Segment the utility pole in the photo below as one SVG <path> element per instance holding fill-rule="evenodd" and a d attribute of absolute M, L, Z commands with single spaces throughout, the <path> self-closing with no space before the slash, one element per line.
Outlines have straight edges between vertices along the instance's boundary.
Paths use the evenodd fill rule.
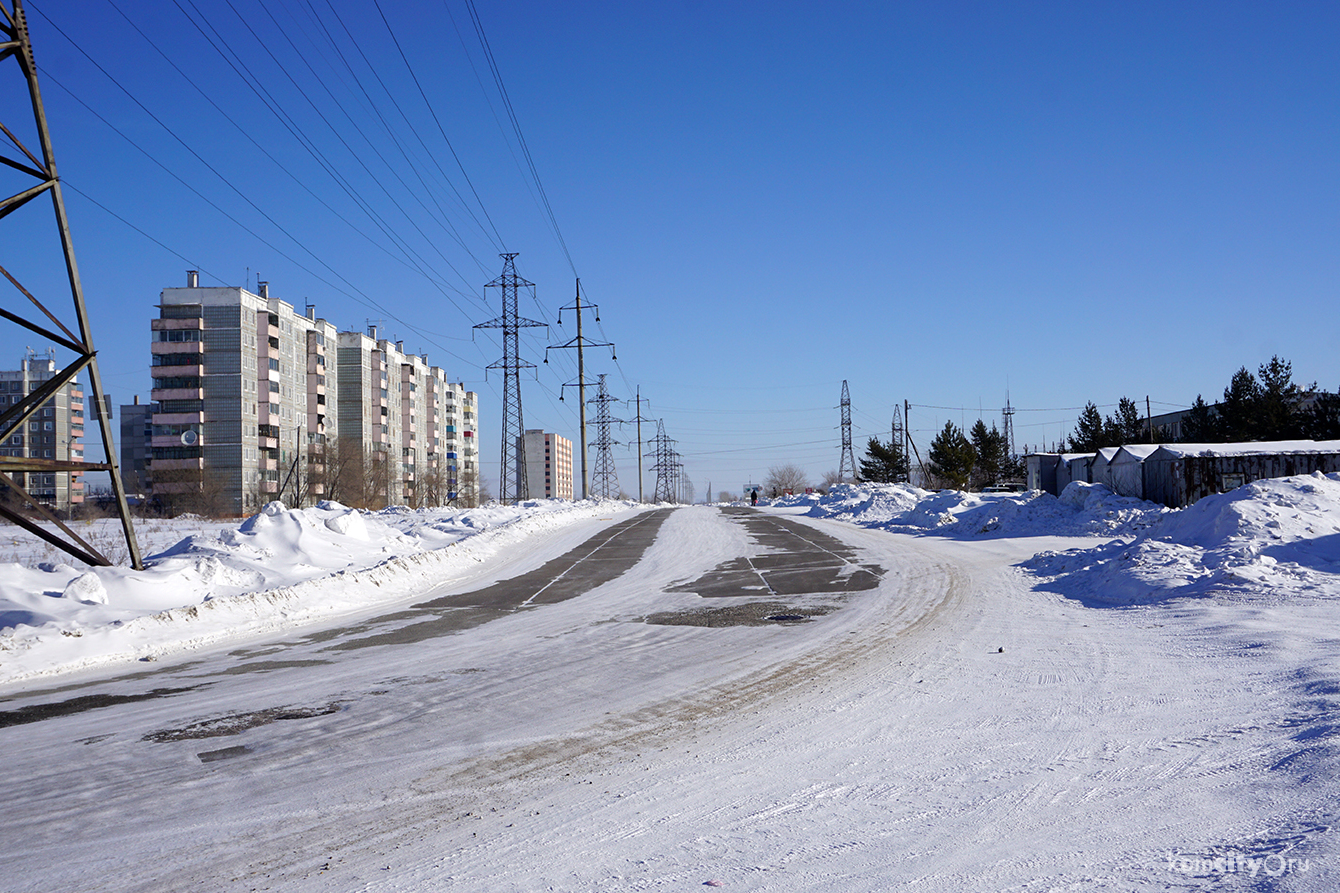
<path fill-rule="evenodd" d="M 499 501 L 518 503 L 529 498 L 525 455 L 524 432 L 520 388 L 520 369 L 536 367 L 519 359 L 519 327 L 545 327 L 545 323 L 518 317 L 518 290 L 529 289 L 533 300 L 535 284 L 517 276 L 514 263 L 517 252 L 499 254 L 504 261 L 503 273 L 485 286 L 500 288 L 502 297 L 502 316 L 473 328 L 502 328 L 503 358 L 485 369 L 502 369 L 504 377 Z"/>
<path fill-rule="evenodd" d="M 637 453 L 638 475 L 638 500 L 640 504 L 644 501 L 643 482 L 642 448 L 643 444 L 641 433 L 641 423 L 645 420 L 641 413 L 642 398 L 640 398 L 640 386 L 637 386 L 635 399 L 637 410 L 635 420 L 637 424 Z"/>
<path fill-rule="evenodd" d="M 856 478 L 855 462 L 852 449 L 851 426 L 851 404 L 846 379 L 842 383 L 841 402 L 841 456 L 838 474 L 838 483 L 847 482 L 850 474 L 850 479 L 853 483 Z"/>
<path fill-rule="evenodd" d="M 588 402 L 596 404 L 596 456 L 592 484 L 592 494 L 605 498 L 617 498 L 619 493 L 619 485 L 611 448 L 615 442 L 611 438 L 610 427 L 614 421 L 610 414 L 609 404 L 616 400 L 608 394 L 606 386 L 606 374 L 599 374 L 598 379 L 598 394 Z"/>
<path fill-rule="evenodd" d="M 0 499 L 0 516 L 65 552 L 93 566 L 109 566 L 112 562 L 42 505 L 14 477 L 27 472 L 68 474 L 99 470 L 108 472 L 132 568 L 142 570 L 143 566 L 118 466 L 110 419 L 110 401 L 105 398 L 81 282 L 40 89 L 26 17 L 21 0 L 0 4 L 0 62 L 13 57 L 24 76 L 33 115 L 31 130 L 13 120 L 0 127 L 8 141 L 0 152 L 0 161 L 13 170 L 33 178 L 33 184 L 8 197 L 0 197 L 0 220 L 45 192 L 50 194 L 74 312 L 72 323 L 77 335 L 7 270 L 0 266 L 0 273 L 43 314 L 31 319 L 0 309 L 0 317 L 40 336 L 75 355 L 72 361 L 37 388 L 0 413 L 0 443 L 27 430 L 31 420 L 64 386 L 77 382 L 78 374 L 87 367 L 90 381 L 88 405 L 98 425 L 106 461 L 101 463 L 75 462 L 72 458 L 38 459 L 30 448 L 27 456 L 0 456 L 0 494 L 15 493 L 20 505 L 13 508 Z M 25 506 L 61 531 L 53 534 L 19 509 Z M 34 141 L 41 159 L 20 140 L 19 133 Z"/>
<path fill-rule="evenodd" d="M 547 347 L 544 363 L 548 364 L 548 351 L 554 349 L 576 349 L 578 361 L 578 376 L 576 381 L 562 385 L 560 389 L 560 402 L 563 402 L 563 389 L 574 385 L 578 388 L 579 401 L 580 453 L 581 477 L 581 498 L 586 499 L 588 494 L 586 411 L 585 389 L 587 384 L 584 372 L 584 346 L 589 345 L 595 347 L 611 346 L 612 361 L 617 361 L 613 344 L 609 342 L 588 342 L 583 338 L 582 327 L 583 321 L 580 282 L 579 277 L 576 281 L 576 295 L 573 307 L 560 308 L 557 324 L 562 325 L 561 314 L 562 310 L 576 310 L 576 337 L 565 344 Z M 595 310 L 597 323 L 599 321 L 598 305 L 588 303 L 587 306 Z"/>

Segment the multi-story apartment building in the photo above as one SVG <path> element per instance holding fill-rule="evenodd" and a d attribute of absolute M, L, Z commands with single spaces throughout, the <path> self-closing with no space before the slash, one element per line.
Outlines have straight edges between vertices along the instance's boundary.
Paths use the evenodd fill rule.
<path fill-rule="evenodd" d="M 34 414 L 23 429 L 12 427 L 0 432 L 0 455 L 38 459 L 83 462 L 84 393 L 77 378 L 62 386 Z M 18 472 L 14 478 L 38 503 L 61 512 L 67 512 L 84 501 L 84 488 L 81 472 Z M 17 370 L 0 372 L 0 413 L 21 402 L 25 395 L 37 390 L 59 372 L 52 349 L 41 355 L 30 349 Z"/>
<path fill-rule="evenodd" d="M 527 429 L 523 436 L 526 467 L 528 498 L 573 498 L 573 487 L 572 442 L 564 437 L 538 429 Z"/>
<path fill-rule="evenodd" d="M 336 386 L 323 370 L 337 330 L 307 307 L 307 314 L 297 314 L 289 303 L 269 297 L 267 282 L 258 283 L 258 294 L 239 287 L 200 287 L 197 274 L 191 271 L 185 287 L 163 289 L 158 319 L 153 320 L 153 421 L 150 468 L 156 497 L 183 504 L 203 499 L 202 509 L 245 513 L 286 492 L 294 502 L 319 495 L 323 488 L 324 444 L 338 434 L 336 416 L 324 411 Z"/>
<path fill-rule="evenodd" d="M 247 512 L 274 498 L 300 506 L 326 497 L 361 506 L 444 504 L 465 493 L 458 483 L 456 452 L 443 450 L 458 433 L 469 443 L 469 470 L 477 474 L 474 449 L 476 397 L 421 357 L 403 353 L 403 344 L 379 338 L 375 326 L 364 332 L 340 332 L 307 305 L 304 313 L 269 295 L 268 283 L 260 282 L 256 293 L 237 287 L 200 287 L 197 273 L 188 272 L 187 287 L 163 289 L 159 319 L 153 321 L 154 401 L 150 467 L 155 495 L 180 510 L 203 498 L 202 510 Z"/>

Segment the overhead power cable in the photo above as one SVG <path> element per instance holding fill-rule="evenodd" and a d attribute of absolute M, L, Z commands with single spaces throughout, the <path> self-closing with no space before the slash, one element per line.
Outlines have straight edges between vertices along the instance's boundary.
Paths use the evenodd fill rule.
<path fill-rule="evenodd" d="M 539 175 L 504 83 L 473 0 L 466 0 L 466 4 L 488 65 L 528 167 L 543 205 L 542 209 L 546 216 L 558 243 L 572 271 L 575 278 L 578 274 Z"/>

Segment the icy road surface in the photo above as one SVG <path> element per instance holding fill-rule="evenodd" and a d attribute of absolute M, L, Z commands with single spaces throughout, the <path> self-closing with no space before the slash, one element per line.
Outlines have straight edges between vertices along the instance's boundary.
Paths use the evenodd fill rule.
<path fill-rule="evenodd" d="M 1063 539 L 935 540 L 773 512 L 695 507 L 638 513 L 537 536 L 465 585 L 447 586 L 373 615 L 172 665 L 140 664 L 137 673 L 31 689 L 0 703 L 2 888 L 15 891 L 486 890 L 891 890 L 1334 889 L 1330 837 L 1337 792 L 1324 746 L 1334 693 L 1288 671 L 1309 646 L 1294 628 L 1163 605 L 1111 611 L 1039 590 L 1015 565 Z"/>

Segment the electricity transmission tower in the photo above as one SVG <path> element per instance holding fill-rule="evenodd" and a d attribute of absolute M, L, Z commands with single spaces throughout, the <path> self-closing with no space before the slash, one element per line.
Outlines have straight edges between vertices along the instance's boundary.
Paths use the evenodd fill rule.
<path fill-rule="evenodd" d="M 0 220 L 47 192 L 53 203 L 56 233 L 62 248 L 77 335 L 8 270 L 0 266 L 0 272 L 43 316 L 30 318 L 0 307 L 0 317 L 42 337 L 75 355 L 72 361 L 37 388 L 0 413 L 0 443 L 15 443 L 48 401 L 87 368 L 91 384 L 88 405 L 99 427 L 106 462 L 94 463 L 35 457 L 36 451 L 29 449 L 30 456 L 0 456 L 0 496 L 17 495 L 20 507 L 26 507 L 56 527 L 60 534 L 51 532 L 0 499 L 0 516 L 90 565 L 109 566 L 111 561 L 68 527 L 34 498 L 16 478 L 16 474 L 58 474 L 96 470 L 108 472 L 132 567 L 140 571 L 142 562 L 117 463 L 109 416 L 110 402 L 105 398 L 47 122 L 38 82 L 27 22 L 21 0 L 13 0 L 8 6 L 0 1 L 0 61 L 15 59 L 25 79 L 35 127 L 32 131 L 12 120 L 1 128 L 9 143 L 0 148 L 0 163 L 28 177 L 13 195 L 7 187 L 0 194 Z M 36 138 L 36 154 L 18 138 L 18 131 Z"/>
<path fill-rule="evenodd" d="M 910 461 L 907 457 L 907 452 L 905 438 L 905 429 L 901 407 L 894 405 L 891 429 L 891 446 L 900 449 L 904 458 L 904 466 L 910 470 Z M 897 474 L 895 482 L 904 482 L 908 481 L 908 474 Z"/>
<path fill-rule="evenodd" d="M 529 498 L 527 477 L 520 383 L 520 369 L 536 367 L 519 359 L 519 329 L 523 327 L 539 327 L 547 324 L 518 316 L 518 290 L 529 289 L 533 301 L 535 285 L 517 275 L 514 263 L 517 252 L 500 254 L 504 261 L 503 272 L 498 278 L 486 284 L 486 288 L 500 288 L 502 298 L 502 316 L 473 327 L 502 329 L 503 358 L 485 369 L 501 369 L 504 376 L 499 500 L 504 503 L 510 501 L 517 503 Z"/>
<path fill-rule="evenodd" d="M 658 433 L 652 441 L 654 449 L 648 455 L 654 456 L 655 462 L 651 470 L 657 475 L 653 500 L 657 502 L 674 502 L 676 497 L 677 455 L 672 447 L 673 441 L 665 434 L 663 419 L 658 421 Z"/>
<path fill-rule="evenodd" d="M 838 474 L 838 483 L 850 481 L 854 482 L 856 478 L 856 468 L 853 453 L 851 431 L 851 404 L 849 396 L 847 380 L 843 380 L 841 396 L 841 456 Z"/>
<path fill-rule="evenodd" d="M 595 443 L 596 455 L 591 484 L 591 494 L 604 498 L 617 498 L 620 490 L 611 448 L 616 442 L 611 439 L 610 426 L 615 420 L 611 417 L 609 404 L 617 399 L 609 395 L 606 386 L 606 375 L 601 373 L 598 377 L 598 395 L 588 401 L 596 406 L 596 436 Z"/>
<path fill-rule="evenodd" d="M 564 344 L 547 347 L 544 363 L 548 365 L 548 351 L 554 349 L 576 349 L 578 361 L 578 376 L 575 382 L 566 383 L 560 387 L 560 402 L 563 402 L 563 392 L 566 387 L 577 386 L 579 394 L 581 497 L 585 499 L 588 495 L 586 413 L 585 389 L 588 383 L 584 371 L 584 346 L 600 347 L 609 346 L 612 352 L 612 360 L 617 361 L 612 342 L 592 342 L 583 338 L 582 329 L 582 311 L 583 307 L 579 278 L 576 282 L 576 296 L 573 306 L 560 308 L 557 324 L 562 325 L 561 314 L 563 310 L 576 310 L 576 337 Z M 588 303 L 586 306 L 595 310 L 597 323 L 599 321 L 598 305 Z"/>

